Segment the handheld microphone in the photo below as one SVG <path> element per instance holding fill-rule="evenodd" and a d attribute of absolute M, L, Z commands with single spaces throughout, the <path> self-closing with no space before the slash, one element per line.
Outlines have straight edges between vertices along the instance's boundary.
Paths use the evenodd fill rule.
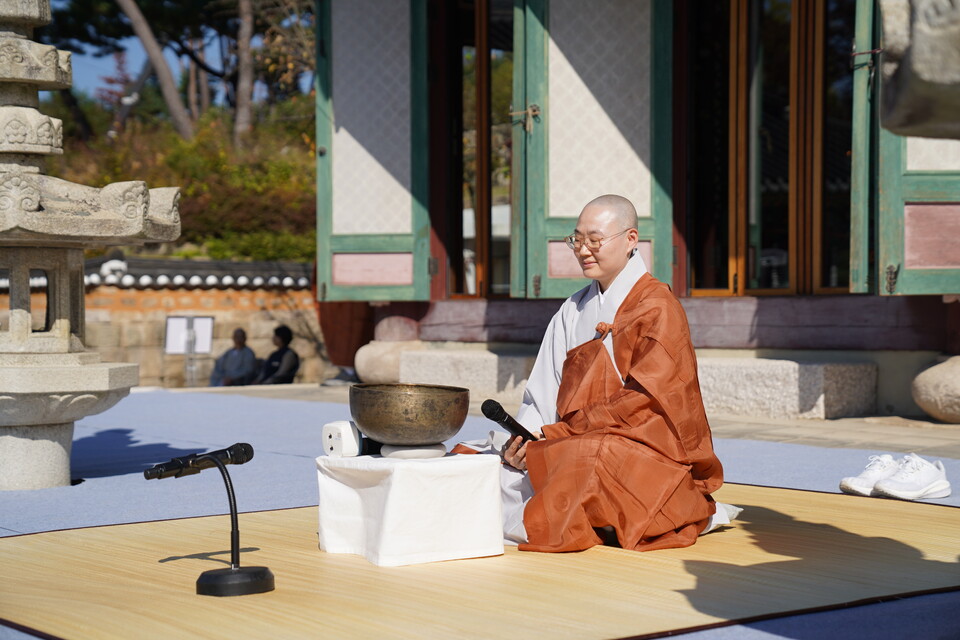
<path fill-rule="evenodd" d="M 193 454 L 172 459 L 168 462 L 159 464 L 143 471 L 145 479 L 161 479 L 171 477 L 179 477 L 196 474 L 205 469 L 217 466 L 211 457 L 217 458 L 222 464 L 244 464 L 254 457 L 254 451 L 251 445 L 246 443 L 237 443 L 227 448 L 207 453 Z"/>
<path fill-rule="evenodd" d="M 481 406 L 481 410 L 484 416 L 497 423 L 507 431 L 515 436 L 519 436 L 525 441 L 534 441 L 538 439 L 505 411 L 500 403 L 491 399 L 486 399 Z"/>

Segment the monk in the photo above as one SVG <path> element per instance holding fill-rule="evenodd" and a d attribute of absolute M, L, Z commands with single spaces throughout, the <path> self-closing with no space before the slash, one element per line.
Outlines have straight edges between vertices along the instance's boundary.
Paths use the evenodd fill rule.
<path fill-rule="evenodd" d="M 695 355 L 684 310 L 668 287 L 649 274 L 638 252 L 637 211 L 626 198 L 607 194 L 587 203 L 567 244 L 574 251 L 585 276 L 594 282 L 567 299 L 549 324 L 525 391 L 517 419 L 530 430 L 542 432 L 542 439 L 521 445 L 521 438 L 512 438 L 502 450 L 503 459 L 518 471 L 527 471 L 532 497 L 520 487 L 516 504 L 523 505 L 521 526 L 513 526 L 520 550 L 555 552 L 582 550 L 604 542 L 628 549 L 643 550 L 690 546 L 706 528 L 728 522 L 732 514 L 718 509 L 710 494 L 722 486 L 722 467 L 713 450 L 711 434 L 700 395 Z M 509 506 L 505 503 L 505 520 L 510 521 Z"/>

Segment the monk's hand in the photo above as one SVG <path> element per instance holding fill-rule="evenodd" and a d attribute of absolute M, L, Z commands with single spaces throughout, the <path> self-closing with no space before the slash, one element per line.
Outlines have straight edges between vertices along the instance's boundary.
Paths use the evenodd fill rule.
<path fill-rule="evenodd" d="M 503 459 L 510 465 L 519 470 L 523 471 L 527 471 L 526 458 L 526 444 L 521 437 L 517 436 L 508 442 L 507 445 L 502 451 Z"/>

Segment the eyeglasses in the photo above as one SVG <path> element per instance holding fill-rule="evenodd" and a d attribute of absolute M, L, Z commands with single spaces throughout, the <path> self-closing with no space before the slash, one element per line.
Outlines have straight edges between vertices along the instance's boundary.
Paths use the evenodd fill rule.
<path fill-rule="evenodd" d="M 608 237 L 587 237 L 581 236 L 575 233 L 563 239 L 569 248 L 574 251 L 579 251 L 585 245 L 591 252 L 599 250 L 605 244 L 611 240 L 628 232 L 631 229 L 627 229 Z"/>

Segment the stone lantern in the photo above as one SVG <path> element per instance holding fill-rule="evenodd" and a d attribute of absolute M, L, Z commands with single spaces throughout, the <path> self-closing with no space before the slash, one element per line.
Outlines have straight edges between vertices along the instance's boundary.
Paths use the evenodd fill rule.
<path fill-rule="evenodd" d="M 87 187 L 44 175 L 44 156 L 62 153 L 62 122 L 39 113 L 38 90 L 56 90 L 71 87 L 70 53 L 32 41 L 33 29 L 50 21 L 49 0 L 1 0 L 0 5 L 0 301 L 8 293 L 9 309 L 0 308 L 0 490 L 36 489 L 70 484 L 70 457 L 74 420 L 104 411 L 122 399 L 139 380 L 138 365 L 102 363 L 97 353 L 86 351 L 84 343 L 84 297 L 83 248 L 90 246 L 170 241 L 179 237 L 178 188 L 149 189 L 140 181 L 114 183 L 102 188 Z"/>

